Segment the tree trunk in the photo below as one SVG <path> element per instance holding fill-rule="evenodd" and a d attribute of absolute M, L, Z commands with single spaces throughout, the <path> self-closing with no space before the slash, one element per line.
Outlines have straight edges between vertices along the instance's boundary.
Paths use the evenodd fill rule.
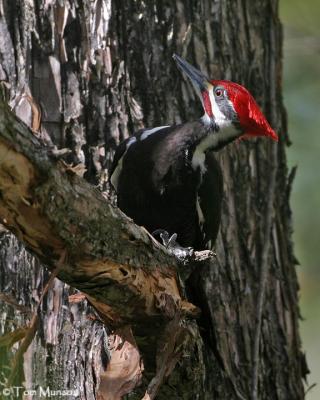
<path fill-rule="evenodd" d="M 201 109 L 189 83 L 184 81 L 171 58 L 173 53 L 178 53 L 213 79 L 229 79 L 243 84 L 252 92 L 280 137 L 278 145 L 259 139 L 230 145 L 218 155 L 224 177 L 224 195 L 221 228 L 215 247 L 217 257 L 193 272 L 186 285 L 189 300 L 201 309 L 201 317 L 196 321 L 183 320 L 191 334 L 173 371 L 159 389 L 157 399 L 304 399 L 303 379 L 307 371 L 298 331 L 298 287 L 291 237 L 291 217 L 289 199 L 292 176 L 287 171 L 285 149 L 288 142 L 285 113 L 281 95 L 281 55 L 282 35 L 277 0 L 158 1 L 64 0 L 0 0 L 0 77 L 10 105 L 18 117 L 38 133 L 56 155 L 62 148 L 71 150 L 65 155 L 66 162 L 75 164 L 89 182 L 108 194 L 108 169 L 116 144 L 138 128 L 177 123 L 199 118 Z M 57 398 L 80 399 L 119 399 L 128 392 L 133 400 L 142 398 L 147 385 L 164 362 L 158 354 L 158 367 L 155 359 L 145 363 L 145 372 L 141 381 L 142 370 L 131 333 L 123 334 L 128 340 L 122 349 L 118 338 L 101 322 L 94 309 L 80 296 L 68 297 L 76 291 L 57 278 L 41 305 L 37 333 L 11 386 L 8 381 L 14 350 L 0 343 L 1 368 L 0 393 L 8 387 L 19 386 L 23 380 L 26 388 L 37 390 L 34 398 L 40 398 L 38 387 L 71 391 L 67 394 L 56 394 Z M 4 229 L 1 233 L 0 264 L 0 333 L 4 334 L 25 326 L 38 302 L 48 273 L 11 233 Z M 148 320 L 146 315 L 137 336 L 139 348 L 155 338 L 146 336 Z M 123 357 L 112 363 L 116 348 Z M 125 255 L 128 251 L 125 243 L 118 249 Z"/>

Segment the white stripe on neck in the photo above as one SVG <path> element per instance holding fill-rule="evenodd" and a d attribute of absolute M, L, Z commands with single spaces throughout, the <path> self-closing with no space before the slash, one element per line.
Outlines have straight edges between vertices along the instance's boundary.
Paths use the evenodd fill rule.
<path fill-rule="evenodd" d="M 199 143 L 196 147 L 192 159 L 192 166 L 195 171 L 199 167 L 201 172 L 203 175 L 206 171 L 205 158 L 205 152 L 211 149 L 213 150 L 218 147 L 220 142 L 227 142 L 229 139 L 238 137 L 238 133 L 234 125 L 229 121 L 229 123 L 225 123 L 223 127 L 222 127 L 217 131 L 209 131 L 207 136 L 202 140 Z"/>
<path fill-rule="evenodd" d="M 151 135 L 156 132 L 165 128 L 167 128 L 170 126 L 159 126 L 161 127 L 157 127 L 150 129 L 145 130 L 141 135 L 140 140 L 142 141 L 146 139 Z"/>

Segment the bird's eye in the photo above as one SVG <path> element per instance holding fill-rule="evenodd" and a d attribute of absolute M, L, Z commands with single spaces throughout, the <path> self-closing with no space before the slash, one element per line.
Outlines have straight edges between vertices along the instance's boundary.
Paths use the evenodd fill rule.
<path fill-rule="evenodd" d="M 217 97 L 222 97 L 223 93 L 224 92 L 220 89 L 217 89 L 216 88 L 215 93 Z"/>

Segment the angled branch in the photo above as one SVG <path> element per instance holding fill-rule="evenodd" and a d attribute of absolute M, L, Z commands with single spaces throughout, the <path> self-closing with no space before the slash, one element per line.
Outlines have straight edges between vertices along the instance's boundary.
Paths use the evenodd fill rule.
<path fill-rule="evenodd" d="M 128 324 L 131 325 L 142 354 L 148 353 L 150 358 L 150 347 L 154 346 L 154 342 L 169 321 L 178 315 L 182 318 L 195 316 L 199 310 L 184 299 L 177 278 L 178 261 L 172 256 L 142 228 L 137 226 L 118 209 L 112 205 L 92 186 L 71 171 L 61 162 L 49 155 L 48 150 L 25 124 L 16 118 L 6 104 L 0 102 L 0 221 L 20 239 L 51 271 L 55 270 L 63 253 L 66 252 L 65 260 L 59 268 L 58 277 L 63 281 L 83 291 L 108 325 L 115 329 Z M 154 338 L 153 343 L 144 344 L 139 342 L 139 334 L 144 335 L 146 331 Z"/>

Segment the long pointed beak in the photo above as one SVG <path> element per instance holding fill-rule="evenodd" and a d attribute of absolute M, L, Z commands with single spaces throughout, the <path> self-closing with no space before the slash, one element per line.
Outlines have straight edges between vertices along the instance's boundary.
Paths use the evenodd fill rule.
<path fill-rule="evenodd" d="M 205 114 L 203 117 L 206 125 L 213 127 L 215 126 L 215 118 L 212 111 L 212 106 L 210 98 L 210 91 L 213 86 L 209 81 L 205 75 L 179 56 L 174 53 L 173 58 L 176 62 L 180 70 L 187 75 L 188 78 L 190 79 L 193 86 L 202 103 Z"/>
<path fill-rule="evenodd" d="M 172 58 L 176 61 L 177 65 L 181 71 L 185 73 L 191 81 L 197 93 L 200 97 L 201 99 L 201 93 L 204 91 L 208 91 L 212 86 L 205 75 L 190 64 L 177 55 L 175 53 Z"/>

